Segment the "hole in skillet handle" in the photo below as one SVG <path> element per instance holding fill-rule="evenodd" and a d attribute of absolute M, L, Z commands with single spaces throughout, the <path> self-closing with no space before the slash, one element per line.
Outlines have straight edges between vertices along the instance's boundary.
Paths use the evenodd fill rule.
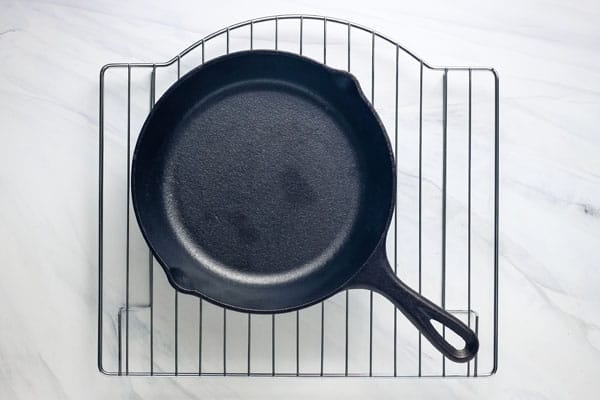
<path fill-rule="evenodd" d="M 462 363 L 470 361 L 477 353 L 479 346 L 479 342 L 476 334 L 457 318 L 419 294 L 402 282 L 394 273 L 389 263 L 383 246 L 379 246 L 365 264 L 343 289 L 356 288 L 363 288 L 373 290 L 384 296 L 394 304 L 432 344 L 438 350 L 449 359 L 455 362 Z M 462 349 L 458 349 L 448 342 L 432 324 L 432 320 L 437 321 L 447 329 L 452 331 L 466 343 Z"/>

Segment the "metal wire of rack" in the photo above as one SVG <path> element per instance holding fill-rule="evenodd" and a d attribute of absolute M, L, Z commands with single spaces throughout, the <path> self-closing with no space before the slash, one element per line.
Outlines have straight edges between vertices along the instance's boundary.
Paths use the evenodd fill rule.
<path fill-rule="evenodd" d="M 164 63 L 116 63 L 104 65 L 100 73 L 99 122 L 99 283 L 98 314 L 98 369 L 108 375 L 323 376 L 484 376 L 496 373 L 498 362 L 498 290 L 499 80 L 494 69 L 482 67 L 437 67 L 429 65 L 406 48 L 372 29 L 336 18 L 308 15 L 282 15 L 253 19 L 230 26 L 206 36 Z M 157 98 L 157 71 L 169 70 L 174 80 L 181 77 L 185 62 L 189 57 L 193 66 L 206 62 L 211 44 L 213 56 L 265 46 L 278 50 L 295 51 L 329 65 L 337 58 L 336 67 L 353 72 L 382 118 L 394 146 L 397 164 L 409 157 L 413 166 L 397 169 L 406 179 L 405 186 L 414 191 L 412 213 L 396 210 L 389 238 L 394 268 L 428 297 L 439 297 L 437 303 L 447 310 L 449 296 L 460 306 L 451 310 L 477 332 L 482 345 L 479 355 L 467 365 L 453 364 L 427 345 L 415 329 L 401 325 L 403 320 L 372 292 L 355 302 L 348 291 L 314 306 L 313 310 L 266 316 L 235 313 L 165 287 L 166 278 L 141 240 L 132 216 L 129 183 L 132 146 L 137 132 L 133 118 L 144 119 Z M 466 150 L 456 151 L 466 161 L 459 173 L 448 173 L 455 158 L 449 158 L 449 119 L 458 116 L 464 123 L 460 129 Z M 433 253 L 435 269 L 426 260 L 431 219 L 438 221 L 442 242 Z M 405 64 L 414 66 L 412 101 L 402 101 L 401 83 Z M 438 102 L 429 113 L 424 108 L 426 79 L 433 78 L 433 93 L 439 96 L 441 75 L 441 108 Z M 477 196 L 473 181 L 474 168 L 489 165 L 485 194 Z M 377 66 L 388 65 L 386 85 L 387 98 L 376 101 Z M 455 196 L 448 190 L 448 179 L 463 174 L 463 204 L 457 207 Z M 449 248 L 462 247 L 464 265 L 455 273 L 449 270 Z M 463 86 L 449 116 L 449 79 L 456 74 Z M 417 156 L 405 157 L 403 120 L 412 125 L 412 148 L 417 147 Z M 475 126 L 474 97 L 487 104 L 488 122 Z M 399 227 L 411 218 L 415 225 L 409 246 Z M 422 151 L 431 138 L 441 139 L 441 148 L 435 144 L 429 163 Z M 476 198 L 489 200 L 488 213 L 474 213 Z M 478 74 L 487 74 L 486 89 L 475 94 Z M 441 126 L 433 136 L 426 133 L 435 121 Z M 108 120 L 108 112 L 122 115 L 126 116 L 119 121 Z M 433 166 L 441 168 L 441 176 L 427 173 Z M 439 218 L 432 217 L 430 207 L 441 211 Z M 111 99 L 120 104 L 109 109 L 107 103 Z M 478 158 L 474 150 L 490 153 Z M 436 294 L 425 289 L 438 285 Z M 439 200 L 427 206 L 429 196 Z M 458 229 L 460 241 L 451 239 Z M 410 262 L 403 265 L 401 251 Z M 460 214 L 459 230 L 453 223 Z M 150 72 L 138 79 L 138 71 Z M 352 340 L 354 331 L 364 332 Z M 110 72 L 123 72 L 120 78 Z M 397 201 L 397 208 L 407 202 Z M 361 351 L 363 358 L 353 355 Z"/>

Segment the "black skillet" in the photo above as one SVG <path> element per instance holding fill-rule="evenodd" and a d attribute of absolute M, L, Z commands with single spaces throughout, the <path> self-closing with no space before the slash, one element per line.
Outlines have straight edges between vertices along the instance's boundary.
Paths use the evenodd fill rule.
<path fill-rule="evenodd" d="M 382 123 L 352 76 L 297 55 L 272 51 L 252 51 L 235 53 L 215 59 L 193 70 L 178 81 L 157 102 L 143 126 L 134 153 L 132 171 L 132 200 L 141 231 L 172 285 L 181 292 L 190 293 L 227 308 L 254 313 L 274 313 L 294 310 L 309 306 L 345 289 L 356 288 L 372 289 L 388 298 L 440 352 L 453 361 L 465 362 L 473 358 L 478 349 L 478 339 L 468 327 L 450 314 L 415 292 L 397 278 L 389 264 L 385 252 L 385 239 L 395 202 L 395 165 L 390 145 Z M 431 320 L 437 321 L 466 341 L 463 349 L 456 349 L 433 327 Z"/>

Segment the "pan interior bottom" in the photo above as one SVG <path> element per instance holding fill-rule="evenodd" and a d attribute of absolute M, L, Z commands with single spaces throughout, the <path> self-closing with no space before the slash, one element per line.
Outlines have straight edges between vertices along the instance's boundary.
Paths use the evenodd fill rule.
<path fill-rule="evenodd" d="M 352 129 L 335 109 L 321 98 L 281 81 L 251 81 L 231 86 L 203 99 L 178 125 L 166 144 L 162 183 L 162 196 L 171 227 L 188 253 L 213 272 L 230 280 L 268 284 L 299 279 L 326 265 L 346 244 L 360 212 L 363 185 L 357 153 L 348 134 Z"/>

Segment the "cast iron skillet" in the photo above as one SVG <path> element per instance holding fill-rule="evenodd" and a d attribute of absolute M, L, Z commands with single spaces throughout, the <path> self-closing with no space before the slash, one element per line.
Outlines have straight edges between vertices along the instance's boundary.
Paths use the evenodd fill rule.
<path fill-rule="evenodd" d="M 382 124 L 352 76 L 297 55 L 272 51 L 236 52 L 213 60 L 185 75 L 160 98 L 145 122 L 136 145 L 132 168 L 132 200 L 141 231 L 172 285 L 179 291 L 199 296 L 218 305 L 245 312 L 274 313 L 299 309 L 316 303 L 342 290 L 353 288 L 372 289 L 391 300 L 436 348 L 452 361 L 467 362 L 478 351 L 478 338 L 462 322 L 412 290 L 395 276 L 386 258 L 385 239 L 395 202 L 395 165 L 389 141 Z M 460 336 L 465 342 L 464 349 L 458 349 L 446 341 L 431 324 L 431 320 L 437 321 Z"/>

